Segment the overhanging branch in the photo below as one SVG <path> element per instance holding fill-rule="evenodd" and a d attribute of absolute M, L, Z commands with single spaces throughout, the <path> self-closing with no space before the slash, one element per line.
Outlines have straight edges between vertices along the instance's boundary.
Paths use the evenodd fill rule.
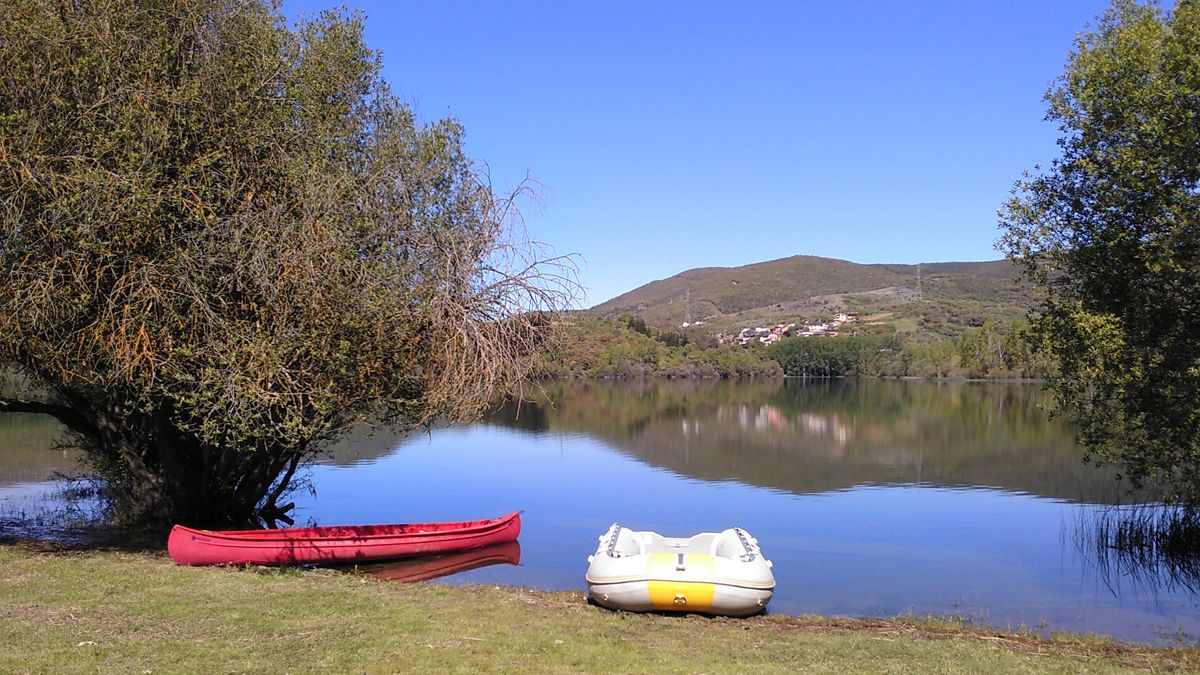
<path fill-rule="evenodd" d="M 87 422 L 83 416 L 69 406 L 38 401 L 0 397 L 0 412 L 31 413 L 44 414 L 53 417 L 72 430 L 88 436 L 95 436 L 96 432 L 95 428 Z"/>

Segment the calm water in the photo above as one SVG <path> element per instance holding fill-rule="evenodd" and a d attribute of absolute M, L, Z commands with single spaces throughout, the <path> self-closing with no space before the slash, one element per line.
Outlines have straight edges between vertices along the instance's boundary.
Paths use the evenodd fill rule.
<path fill-rule="evenodd" d="M 313 490 L 296 493 L 298 524 L 322 524 L 471 519 L 524 510 L 518 566 L 495 564 L 444 578 L 445 583 L 501 583 L 551 589 L 583 589 L 587 555 L 610 522 L 676 536 L 740 525 L 754 534 L 774 563 L 778 585 L 771 612 L 866 616 L 947 614 L 994 626 L 1098 632 L 1129 640 L 1168 642 L 1200 635 L 1200 598 L 1161 570 L 1101 564 L 1091 533 L 1098 518 L 1124 499 L 1111 471 L 1084 465 L 1066 426 L 1044 420 L 1036 386 L 892 382 L 772 383 L 671 382 L 550 385 L 547 402 L 505 409 L 477 424 L 406 437 L 360 435 L 339 445 L 309 476 Z M 48 491 L 43 474 L 76 461 L 53 447 L 56 427 L 36 417 L 0 414 L 0 518 L 29 506 Z M 491 556 L 493 562 L 514 559 L 509 551 Z"/>

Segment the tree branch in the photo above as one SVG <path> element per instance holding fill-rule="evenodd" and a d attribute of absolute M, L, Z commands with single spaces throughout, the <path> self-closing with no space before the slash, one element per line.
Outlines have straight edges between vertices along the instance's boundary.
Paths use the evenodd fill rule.
<path fill-rule="evenodd" d="M 0 412 L 29 413 L 45 414 L 53 417 L 73 431 L 94 438 L 97 434 L 97 430 L 85 418 L 72 408 L 58 404 L 0 397 Z"/>

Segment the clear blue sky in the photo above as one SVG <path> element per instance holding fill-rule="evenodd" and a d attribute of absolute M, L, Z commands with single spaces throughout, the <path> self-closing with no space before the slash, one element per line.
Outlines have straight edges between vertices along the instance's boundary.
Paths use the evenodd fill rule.
<path fill-rule="evenodd" d="M 866 263 L 996 259 L 997 211 L 1020 172 L 1055 157 L 1057 129 L 1044 120 L 1043 93 L 1062 70 L 1074 39 L 1108 4 L 1100 0 L 1030 0 L 894 2 L 689 2 L 471 1 L 371 2 L 350 0 L 347 6 L 365 11 L 368 43 L 382 52 L 387 80 L 425 121 L 452 114 L 465 124 L 469 155 L 487 164 L 497 188 L 516 184 L 528 174 L 543 184 L 541 205 L 525 209 L 530 234 L 560 252 L 582 255 L 581 283 L 589 290 L 582 306 L 590 306 L 648 282 L 701 266 L 734 266 L 799 254 L 819 255 Z M 288 17 L 333 6 L 333 2 L 284 0 Z"/>

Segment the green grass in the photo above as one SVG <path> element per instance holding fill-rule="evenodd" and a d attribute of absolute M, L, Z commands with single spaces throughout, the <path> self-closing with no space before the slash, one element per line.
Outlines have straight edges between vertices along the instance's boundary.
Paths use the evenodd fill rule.
<path fill-rule="evenodd" d="M 550 593 L 494 586 L 449 587 L 433 584 L 397 584 L 335 571 L 178 567 L 159 553 L 45 551 L 0 544 L 0 672 L 482 672 L 905 672 L 1122 672 L 1132 670 L 1193 670 L 1200 667 L 1200 654 L 1191 649 L 1155 649 L 1077 638 L 1050 640 L 911 619 L 880 621 L 768 616 L 746 620 L 626 614 L 590 606 L 579 592 Z"/>

